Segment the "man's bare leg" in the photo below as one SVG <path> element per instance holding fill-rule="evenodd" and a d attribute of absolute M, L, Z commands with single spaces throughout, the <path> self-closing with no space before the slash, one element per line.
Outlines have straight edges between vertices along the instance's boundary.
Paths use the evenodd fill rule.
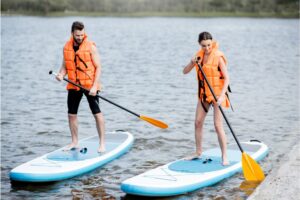
<path fill-rule="evenodd" d="M 69 124 L 69 126 L 72 138 L 72 143 L 67 146 L 64 150 L 66 151 L 70 150 L 74 148 L 78 148 L 78 122 L 77 115 L 75 114 L 68 114 Z"/>
<path fill-rule="evenodd" d="M 104 118 L 102 113 L 98 113 L 94 115 L 96 123 L 96 125 L 99 137 L 99 145 L 98 152 L 101 153 L 105 152 L 106 151 L 105 146 L 105 131 Z"/>

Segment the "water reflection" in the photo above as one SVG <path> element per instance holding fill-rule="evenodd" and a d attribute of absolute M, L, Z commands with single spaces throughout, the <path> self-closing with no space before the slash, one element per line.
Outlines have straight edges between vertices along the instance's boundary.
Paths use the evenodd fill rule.
<path fill-rule="evenodd" d="M 261 182 L 257 181 L 246 181 L 246 180 L 242 182 L 239 187 L 247 196 L 249 196 L 253 193 L 255 189 Z"/>

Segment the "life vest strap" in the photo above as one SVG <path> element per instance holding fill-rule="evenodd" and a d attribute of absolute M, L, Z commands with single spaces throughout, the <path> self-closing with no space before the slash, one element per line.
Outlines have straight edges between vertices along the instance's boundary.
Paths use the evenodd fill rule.
<path fill-rule="evenodd" d="M 230 95 L 226 92 L 225 94 L 227 97 L 232 111 L 234 112 L 234 110 L 231 102 L 229 96 Z M 228 88 L 229 93 L 230 91 L 231 93 L 231 90 L 229 91 L 229 85 Z"/>
<path fill-rule="evenodd" d="M 229 84 L 228 86 L 228 90 L 231 94 L 232 92 Z"/>
<path fill-rule="evenodd" d="M 88 67 L 86 63 L 85 63 L 83 59 L 81 59 L 79 55 L 75 54 L 75 58 L 77 56 L 82 63 L 84 64 L 87 69 Z"/>
<path fill-rule="evenodd" d="M 90 80 L 92 80 L 92 78 L 88 75 L 90 74 L 88 74 L 83 70 L 78 66 L 80 65 L 77 65 L 76 56 L 78 57 L 80 61 L 84 64 L 87 69 L 88 67 L 86 63 L 85 63 L 83 59 L 81 59 L 79 55 L 75 54 L 75 62 L 77 66 L 76 65 L 76 70 L 78 70 L 82 72 L 86 75 L 87 75 Z M 77 74 L 76 72 L 76 76 L 77 78 Z"/>
<path fill-rule="evenodd" d="M 88 74 L 78 66 L 77 65 L 76 70 L 78 70 L 88 76 L 88 77 L 91 81 L 93 79 L 88 75 L 90 74 Z M 77 74 L 77 73 L 76 72 L 76 74 Z"/>
<path fill-rule="evenodd" d="M 204 100 L 200 100 L 201 102 L 201 104 L 205 112 L 207 113 L 210 107 L 211 103 L 210 102 L 208 108 L 206 108 L 204 104 Z"/>

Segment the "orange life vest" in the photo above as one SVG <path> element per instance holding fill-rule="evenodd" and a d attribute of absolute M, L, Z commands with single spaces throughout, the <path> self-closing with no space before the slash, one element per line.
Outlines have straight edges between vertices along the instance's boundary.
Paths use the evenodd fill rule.
<path fill-rule="evenodd" d="M 74 43 L 74 39 L 72 35 L 70 39 L 65 45 L 64 48 L 64 59 L 67 72 L 69 80 L 74 82 L 82 86 L 86 89 L 90 90 L 94 83 L 96 67 L 92 59 L 92 45 L 95 45 L 95 43 L 90 41 L 87 39 L 87 35 L 85 35 L 84 38 L 83 42 L 80 44 L 79 49 L 75 52 L 73 47 Z M 68 82 L 67 88 L 68 90 L 72 89 L 79 90 L 80 88 L 69 83 Z M 100 88 L 99 82 L 96 89 L 99 90 Z"/>
<path fill-rule="evenodd" d="M 221 71 L 219 67 L 219 60 L 221 57 L 224 61 L 226 66 L 227 65 L 227 61 L 224 55 L 221 51 L 218 50 L 218 43 L 215 41 L 213 41 L 212 46 L 212 51 L 207 59 L 207 62 L 202 64 L 202 68 L 213 90 L 217 97 L 220 96 L 222 90 L 224 85 L 224 78 Z M 196 66 L 197 75 L 199 86 L 198 95 L 201 101 L 205 101 L 209 103 L 215 103 L 214 97 L 213 96 L 201 72 L 196 63 L 195 68 Z M 228 94 L 226 91 L 226 99 L 222 102 L 222 106 L 227 108 L 230 106 L 229 97 L 228 99 Z M 200 59 L 199 63 L 203 62 L 204 54 L 204 50 L 202 49 L 197 52 L 196 56 L 201 58 Z"/>

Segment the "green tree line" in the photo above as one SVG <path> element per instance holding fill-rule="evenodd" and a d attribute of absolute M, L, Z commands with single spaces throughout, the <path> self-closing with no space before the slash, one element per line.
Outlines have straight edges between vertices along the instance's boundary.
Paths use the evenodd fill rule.
<path fill-rule="evenodd" d="M 230 13 L 240 13 L 259 14 L 264 13 L 272 15 L 283 15 L 287 13 L 295 17 L 299 17 L 299 0 L 1 0 L 1 11 L 7 12 L 24 13 L 37 13 L 46 15 L 55 12 L 75 12 L 112 13 L 130 14 L 131 13 L 207 13 L 211 12 Z"/>

